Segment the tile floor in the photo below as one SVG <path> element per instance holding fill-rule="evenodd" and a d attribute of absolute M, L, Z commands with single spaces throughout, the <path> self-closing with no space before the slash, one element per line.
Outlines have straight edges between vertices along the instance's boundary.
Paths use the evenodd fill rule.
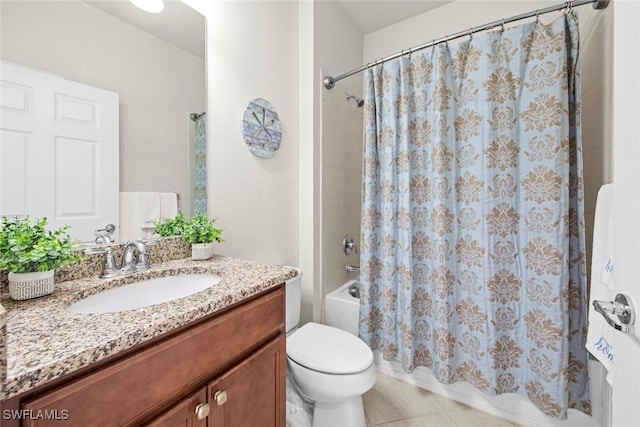
<path fill-rule="evenodd" d="M 518 426 L 506 420 L 492 416 L 457 402 L 383 374 L 378 373 L 376 383 L 370 391 L 364 395 L 364 404 L 368 427 L 508 427 Z"/>

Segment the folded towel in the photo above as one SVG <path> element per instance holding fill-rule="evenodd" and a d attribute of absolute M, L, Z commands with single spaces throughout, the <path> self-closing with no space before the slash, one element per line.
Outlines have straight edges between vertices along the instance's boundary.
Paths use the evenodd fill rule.
<path fill-rule="evenodd" d="M 178 197 L 177 193 L 170 192 L 172 193 L 159 193 L 160 205 L 160 220 L 168 218 L 173 218 L 177 215 L 178 209 Z"/>
<path fill-rule="evenodd" d="M 610 212 L 607 224 L 607 229 L 605 238 L 606 242 L 604 246 L 604 251 L 601 263 L 600 280 L 602 284 L 606 285 L 607 289 L 612 290 L 613 288 L 613 279 L 612 281 L 614 267 L 613 258 L 613 216 Z M 607 197 L 613 197 L 608 195 Z"/>
<path fill-rule="evenodd" d="M 147 237 L 147 233 L 155 230 L 154 223 L 155 222 L 160 220 L 160 196 L 158 192 L 136 192 L 136 201 L 138 213 L 138 221 L 142 234 L 140 237 Z"/>
<path fill-rule="evenodd" d="M 598 359 L 609 372 L 612 368 L 614 359 L 614 351 L 611 338 L 614 331 L 606 322 L 602 315 L 595 311 L 592 304 L 594 300 L 613 301 L 615 296 L 613 290 L 613 228 L 612 224 L 613 200 L 614 184 L 608 184 L 601 187 L 598 193 L 594 221 L 593 245 L 589 310 L 589 320 L 586 349 Z M 607 375 L 607 379 L 611 385 L 611 375 Z"/>
<path fill-rule="evenodd" d="M 131 192 L 120 192 L 120 201 L 119 214 L 120 228 L 119 233 L 121 241 L 128 241 L 137 238 L 139 227 L 138 214 L 135 193 Z"/>
<path fill-rule="evenodd" d="M 120 192 L 120 239 L 124 241 L 138 239 L 147 237 L 154 229 L 154 222 L 160 220 L 160 195 L 156 192 Z"/>

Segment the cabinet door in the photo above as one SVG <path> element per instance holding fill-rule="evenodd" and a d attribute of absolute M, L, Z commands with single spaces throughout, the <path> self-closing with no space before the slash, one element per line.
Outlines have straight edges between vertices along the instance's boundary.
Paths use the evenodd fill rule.
<path fill-rule="evenodd" d="M 272 427 L 285 427 L 285 412 L 286 398 L 285 394 L 286 354 L 285 345 L 286 339 L 285 335 L 281 335 L 243 361 L 223 376 L 209 385 L 207 390 L 210 404 L 209 427 L 245 427 L 249 426 Z"/>
<path fill-rule="evenodd" d="M 208 406 L 204 407 L 206 404 L 207 393 L 206 389 L 202 389 L 191 396 L 185 399 L 157 418 L 146 426 L 151 427 L 207 427 L 206 419 Z"/>

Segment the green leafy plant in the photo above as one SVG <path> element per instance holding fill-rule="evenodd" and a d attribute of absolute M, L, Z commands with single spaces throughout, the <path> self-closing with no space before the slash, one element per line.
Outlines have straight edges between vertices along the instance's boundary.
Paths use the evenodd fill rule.
<path fill-rule="evenodd" d="M 74 244 L 67 232 L 69 225 L 54 231 L 47 231 L 45 227 L 47 223 L 47 218 L 34 219 L 32 223 L 31 218 L 27 217 L 3 217 L 0 233 L 0 269 L 16 273 L 41 272 L 67 266 L 83 258 L 74 248 Z"/>
<path fill-rule="evenodd" d="M 204 243 L 210 243 L 214 241 L 221 243 L 224 241 L 221 236 L 223 230 L 215 227 L 214 225 L 215 219 L 208 219 L 207 214 L 195 213 L 190 220 L 185 226 L 183 230 L 183 236 L 186 241 L 191 244 Z"/>
<path fill-rule="evenodd" d="M 155 229 L 158 234 L 163 237 L 174 236 L 178 236 L 182 235 L 185 228 L 185 226 L 188 222 L 183 212 L 180 209 L 177 214 L 174 218 L 167 218 L 162 221 L 158 222 L 154 222 Z"/>

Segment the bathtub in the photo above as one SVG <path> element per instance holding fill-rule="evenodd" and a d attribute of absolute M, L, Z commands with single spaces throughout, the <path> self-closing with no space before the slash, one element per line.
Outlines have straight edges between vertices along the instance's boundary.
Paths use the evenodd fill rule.
<path fill-rule="evenodd" d="M 360 285 L 357 278 L 346 283 L 328 294 L 325 298 L 325 320 L 326 324 L 346 331 L 354 335 L 358 336 L 359 315 L 359 298 L 352 295 L 349 291 L 352 287 L 359 289 Z"/>
<path fill-rule="evenodd" d="M 524 426 L 581 427 L 609 427 L 611 418 L 610 410 L 611 389 L 605 379 L 606 371 L 597 360 L 589 360 L 589 372 L 593 417 L 569 409 L 568 420 L 561 421 L 548 417 L 541 412 L 525 397 L 514 394 L 505 394 L 497 396 L 491 396 L 483 393 L 467 383 L 442 384 L 432 375 L 429 369 L 422 367 L 417 368 L 410 374 L 405 373 L 398 362 L 385 361 L 379 351 L 374 351 L 374 359 L 379 372 L 392 376 L 422 388 L 496 416 Z M 357 278 L 348 282 L 325 296 L 325 316 L 327 324 L 347 331 L 358 336 L 359 312 L 359 299 L 349 294 L 349 288 L 361 286 Z"/>

